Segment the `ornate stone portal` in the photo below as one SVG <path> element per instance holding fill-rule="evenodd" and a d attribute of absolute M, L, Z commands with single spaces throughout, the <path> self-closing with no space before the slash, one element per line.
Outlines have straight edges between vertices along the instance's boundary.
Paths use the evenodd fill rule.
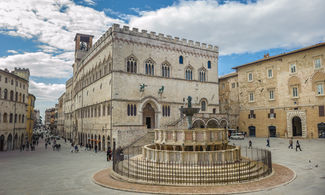
<path fill-rule="evenodd" d="M 303 110 L 288 110 L 287 113 L 287 125 L 288 137 L 290 137 L 297 136 L 292 132 L 294 131 L 293 120 L 295 117 L 299 117 L 300 121 L 301 130 L 302 132 L 301 137 L 306 138 L 307 136 L 306 119 L 306 112 Z"/>

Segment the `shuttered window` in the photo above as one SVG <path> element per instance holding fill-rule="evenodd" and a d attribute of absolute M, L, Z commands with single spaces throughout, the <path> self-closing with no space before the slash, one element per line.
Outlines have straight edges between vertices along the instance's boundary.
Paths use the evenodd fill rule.
<path fill-rule="evenodd" d="M 319 116 L 324 116 L 324 106 L 319 106 Z"/>

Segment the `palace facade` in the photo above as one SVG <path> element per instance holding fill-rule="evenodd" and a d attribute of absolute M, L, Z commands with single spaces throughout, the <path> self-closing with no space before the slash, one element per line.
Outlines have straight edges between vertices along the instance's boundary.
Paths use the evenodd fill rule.
<path fill-rule="evenodd" d="M 218 75 L 218 47 L 175 37 L 167 36 L 153 32 L 149 33 L 145 30 L 140 31 L 135 28 L 131 29 L 127 26 L 121 27 L 116 23 L 92 46 L 93 35 L 76 34 L 75 41 L 75 62 L 73 66 L 73 78 L 67 81 L 63 104 L 64 109 L 64 132 L 66 137 L 70 136 L 81 144 L 90 143 L 94 144 L 98 143 L 98 149 L 103 149 L 113 142 L 118 145 L 128 145 L 146 134 L 148 130 L 156 128 L 164 128 L 183 119 L 179 109 L 186 104 L 186 98 L 191 95 L 193 99 L 193 106 L 201 108 L 200 114 L 219 114 Z"/>
<path fill-rule="evenodd" d="M 322 43 L 274 56 L 265 55 L 263 59 L 235 67 L 237 74 L 237 79 L 240 88 L 236 89 L 236 81 L 233 81 L 229 87 L 233 90 L 238 90 L 239 112 L 239 118 L 238 125 L 240 130 L 247 132 L 247 135 L 261 137 L 291 137 L 312 138 L 325 137 L 325 117 L 324 113 L 325 99 L 324 87 L 325 85 L 325 43 Z"/>
<path fill-rule="evenodd" d="M 17 149 L 20 145 L 26 141 L 26 130 L 27 118 L 26 114 L 28 97 L 29 77 L 29 70 L 25 69 L 15 68 L 15 70 L 10 72 L 7 69 L 3 70 L 0 69 L 0 151 L 4 151 Z"/>

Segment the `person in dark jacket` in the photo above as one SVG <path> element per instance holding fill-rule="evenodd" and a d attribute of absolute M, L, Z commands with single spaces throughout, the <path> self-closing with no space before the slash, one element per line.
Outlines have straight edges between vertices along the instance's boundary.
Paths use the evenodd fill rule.
<path fill-rule="evenodd" d="M 297 139 L 296 146 L 296 152 L 299 147 L 300 152 L 301 150 L 302 152 L 299 141 Z"/>

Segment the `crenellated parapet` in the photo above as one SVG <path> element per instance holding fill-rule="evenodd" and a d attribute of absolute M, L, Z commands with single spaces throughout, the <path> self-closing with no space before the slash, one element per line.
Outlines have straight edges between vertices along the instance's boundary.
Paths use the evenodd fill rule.
<path fill-rule="evenodd" d="M 178 37 L 173 37 L 170 35 L 165 35 L 161 33 L 151 32 L 150 33 L 145 30 L 141 30 L 141 31 L 137 28 L 132 28 L 131 30 L 129 26 L 125 26 L 121 27 L 120 26 L 119 24 L 113 24 L 111 31 L 112 32 L 118 32 L 122 33 L 141 37 L 154 39 L 159 41 L 163 41 L 181 45 L 186 46 L 195 47 L 193 48 L 208 50 L 213 52 L 217 52 L 219 51 L 219 47 L 204 43 L 196 42 L 192 40 L 188 40 L 183 38 L 181 39 Z"/>

